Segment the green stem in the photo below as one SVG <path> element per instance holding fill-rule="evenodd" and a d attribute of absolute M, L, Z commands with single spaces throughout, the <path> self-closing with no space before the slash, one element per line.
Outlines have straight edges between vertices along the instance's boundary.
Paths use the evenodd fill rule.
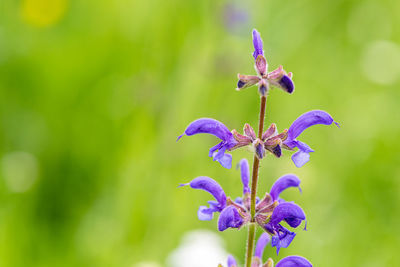
<path fill-rule="evenodd" d="M 251 267 L 253 250 L 254 249 L 255 233 L 256 224 L 255 223 L 255 210 L 256 198 L 258 178 L 259 168 L 260 162 L 256 155 L 254 156 L 253 167 L 252 179 L 251 190 L 251 205 L 250 209 L 251 217 L 251 222 L 249 226 L 248 237 L 247 241 L 246 262 L 245 267 Z M 261 139 L 263 131 L 265 115 L 266 103 L 266 96 L 261 96 L 260 114 L 259 119 L 258 138 Z"/>
<path fill-rule="evenodd" d="M 247 245 L 246 262 L 245 266 L 247 267 L 251 267 L 252 261 L 252 253 L 254 249 L 254 247 L 256 223 L 252 222 L 249 225 L 248 236 Z"/>

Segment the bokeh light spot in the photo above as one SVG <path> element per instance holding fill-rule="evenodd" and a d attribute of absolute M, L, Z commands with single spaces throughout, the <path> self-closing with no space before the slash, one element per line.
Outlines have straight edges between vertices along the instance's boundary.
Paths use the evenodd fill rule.
<path fill-rule="evenodd" d="M 363 52 L 361 60 L 361 65 L 364 75 L 371 81 L 380 84 L 388 85 L 393 83 L 399 78 L 400 70 L 400 47 L 396 44 L 392 42 L 386 41 L 375 41 L 366 46 Z"/>
<path fill-rule="evenodd" d="M 38 170 L 38 166 L 37 162 L 36 157 L 29 153 L 25 152 L 12 152 L 7 154 L 3 157 L 1 161 L 2 173 L 6 185 L 10 191 L 19 193 L 27 191 L 33 185 L 37 178 Z"/>
<path fill-rule="evenodd" d="M 52 25 L 58 22 L 64 15 L 66 11 L 67 7 L 67 0 L 23 0 L 21 7 L 21 11 L 23 19 L 29 24 L 38 27 L 44 27 Z"/>

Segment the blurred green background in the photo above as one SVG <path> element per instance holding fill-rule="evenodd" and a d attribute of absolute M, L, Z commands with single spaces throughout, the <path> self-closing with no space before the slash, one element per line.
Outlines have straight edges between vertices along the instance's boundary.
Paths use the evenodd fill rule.
<path fill-rule="evenodd" d="M 157 262 L 163 267 L 167 256 L 178 246 L 183 235 L 193 229 L 209 229 L 216 232 L 216 222 L 197 221 L 197 208 L 211 198 L 207 193 L 176 186 L 202 174 L 213 177 L 223 186 L 227 194 L 235 197 L 241 194 L 240 174 L 235 168 L 227 170 L 207 157 L 208 149 L 218 142 L 213 136 L 184 137 L 178 144 L 175 139 L 191 121 L 200 117 L 214 117 L 232 128 L 241 129 L 246 121 L 256 127 L 260 101 L 255 88 L 235 92 L 237 73 L 254 74 L 252 53 L 251 30 L 256 27 L 263 37 L 265 53 L 271 70 L 281 65 L 293 73 L 297 89 L 292 96 L 274 89 L 268 98 L 266 123 L 276 122 L 280 131 L 301 114 L 312 109 L 326 109 L 341 125 L 341 129 L 331 126 L 314 126 L 300 137 L 314 149 L 310 162 L 300 169 L 295 167 L 287 150 L 281 160 L 269 156 L 263 161 L 260 173 L 259 196 L 268 190 L 275 179 L 288 172 L 296 173 L 302 180 L 303 195 L 289 189 L 283 196 L 303 206 L 308 218 L 308 232 L 297 230 L 298 234 L 291 246 L 276 256 L 275 249 L 267 248 L 265 255 L 277 260 L 288 255 L 298 254 L 307 257 L 316 266 L 400 266 L 400 155 L 400 90 L 400 2 L 391 0 L 351 1 L 347 0 L 329 1 L 308 0 L 288 1 L 218 1 L 150 0 L 146 1 L 0 0 L 0 266 L 134 266 L 139 262 Z M 226 249 L 242 262 L 247 231 L 229 230 L 219 234 L 226 242 Z M 234 165 L 243 157 L 252 158 L 250 151 L 233 151 Z"/>

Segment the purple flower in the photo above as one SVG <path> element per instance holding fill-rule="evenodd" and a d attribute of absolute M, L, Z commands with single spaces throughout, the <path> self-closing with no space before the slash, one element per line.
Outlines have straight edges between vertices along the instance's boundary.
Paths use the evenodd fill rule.
<path fill-rule="evenodd" d="M 300 180 L 296 175 L 292 174 L 288 174 L 279 178 L 273 185 L 270 191 L 270 195 L 271 195 L 273 201 L 278 200 L 281 192 L 290 187 L 298 187 L 301 193 L 300 182 Z"/>
<path fill-rule="evenodd" d="M 296 235 L 279 224 L 284 221 L 292 227 L 297 228 L 305 218 L 305 214 L 301 208 L 295 204 L 279 199 L 279 195 L 286 189 L 292 187 L 299 187 L 300 181 L 298 177 L 292 174 L 288 174 L 279 178 L 272 187 L 270 192 L 265 194 L 265 198 L 256 201 L 255 214 L 255 221 L 269 233 L 272 235 L 272 245 L 277 247 L 277 251 L 279 252 L 280 247 L 287 247 Z M 191 188 L 204 190 L 212 195 L 216 199 L 208 202 L 209 206 L 200 206 L 198 210 L 198 218 L 201 220 L 212 220 L 214 213 L 220 213 L 218 221 L 218 230 L 223 231 L 229 228 L 235 228 L 239 229 L 251 220 L 250 205 L 251 191 L 249 187 L 249 166 L 246 159 L 242 159 L 239 164 L 241 172 L 241 180 L 243 184 L 243 197 L 233 201 L 227 196 L 222 188 L 216 181 L 211 178 L 204 176 L 197 177 L 187 184 L 181 184 L 181 186 L 190 185 Z M 257 256 L 262 249 L 258 249 Z"/>
<path fill-rule="evenodd" d="M 263 233 L 259 238 L 257 242 L 255 251 L 254 256 L 252 260 L 252 267 L 273 267 L 275 262 L 270 258 L 263 264 L 262 256 L 265 248 L 271 240 L 270 236 L 266 233 Z M 284 258 L 277 263 L 276 267 L 312 267 L 312 264 L 308 260 L 303 257 L 299 256 L 289 256 Z M 228 267 L 236 267 L 237 265 L 235 260 L 230 254 L 228 257 Z"/>
<path fill-rule="evenodd" d="M 255 65 L 257 72 L 258 76 L 250 75 L 244 75 L 238 74 L 239 80 L 237 84 L 237 90 L 244 89 L 253 85 L 257 84 L 261 95 L 266 95 L 266 94 L 271 85 L 272 86 L 279 88 L 289 93 L 293 93 L 294 89 L 294 84 L 292 80 L 292 73 L 286 73 L 281 65 L 278 69 L 268 73 L 268 64 L 264 56 L 263 45 L 262 40 L 258 31 L 254 29 L 253 32 L 253 43 L 254 49 L 253 56 L 255 60 Z"/>
<path fill-rule="evenodd" d="M 209 156 L 213 158 L 214 161 L 218 161 L 222 166 L 229 169 L 232 165 L 232 156 L 224 152 L 231 150 L 237 143 L 233 135 L 226 126 L 222 123 L 216 120 L 208 118 L 202 118 L 191 122 L 186 129 L 183 134 L 178 137 L 177 142 L 182 136 L 186 135 L 189 136 L 197 134 L 204 133 L 211 134 L 221 139 L 220 143 L 210 149 Z"/>
<path fill-rule="evenodd" d="M 216 181 L 211 178 L 205 176 L 201 176 L 196 178 L 189 183 L 185 184 L 181 184 L 180 186 L 190 185 L 191 188 L 197 189 L 201 189 L 208 192 L 213 195 L 216 201 L 208 201 L 210 207 L 204 206 L 200 206 L 198 212 L 198 216 L 199 220 L 211 220 L 215 212 L 221 213 L 218 220 L 218 227 L 219 231 L 223 231 L 229 228 L 239 228 L 243 225 L 249 221 L 249 216 L 246 212 L 246 208 L 234 202 L 229 198 L 226 197 L 225 193 L 220 185 Z"/>
<path fill-rule="evenodd" d="M 278 205 L 273 211 L 272 215 L 268 223 L 264 225 L 264 229 L 269 233 L 273 234 L 272 239 L 271 245 L 277 248 L 277 252 L 278 254 L 281 247 L 287 248 L 290 244 L 294 238 L 296 234 L 290 231 L 281 225 L 280 226 L 280 222 L 285 221 L 290 227 L 297 228 L 305 218 L 305 214 L 303 210 L 297 205 L 293 203 L 287 202 L 283 202 Z"/>
<path fill-rule="evenodd" d="M 241 178 L 243 186 L 243 194 L 249 194 L 250 192 L 249 184 L 250 174 L 248 161 L 246 159 L 242 159 L 239 164 L 241 172 Z"/>
<path fill-rule="evenodd" d="M 210 207 L 204 206 L 200 206 L 198 212 L 198 216 L 199 220 L 212 220 L 214 212 L 221 212 L 226 206 L 227 197 L 226 197 L 225 193 L 220 185 L 214 180 L 205 176 L 201 176 L 196 178 L 189 183 L 185 184 L 181 184 L 180 186 L 190 185 L 191 188 L 196 189 L 200 189 L 206 191 L 212 195 L 213 195 L 216 201 L 208 201 Z"/>
<path fill-rule="evenodd" d="M 266 246 L 271 240 L 271 238 L 269 234 L 265 233 L 263 233 L 259 238 L 256 245 L 254 257 L 261 259 L 262 262 L 262 257 L 264 250 Z"/>
<path fill-rule="evenodd" d="M 240 228 L 243 224 L 244 221 L 242 217 L 235 206 L 230 205 L 224 208 L 221 213 L 218 222 L 218 229 L 219 231 L 223 231 L 229 228 Z"/>
<path fill-rule="evenodd" d="M 228 258 L 227 263 L 228 267 L 237 267 L 237 264 L 233 256 L 231 255 L 229 255 Z"/>
<path fill-rule="evenodd" d="M 299 149 L 292 157 L 293 162 L 297 167 L 301 167 L 308 162 L 310 157 L 309 153 L 314 151 L 305 143 L 297 140 L 297 137 L 306 129 L 311 126 L 319 124 L 330 125 L 334 123 L 339 126 L 333 119 L 331 115 L 324 111 L 320 110 L 314 110 L 306 113 L 297 118 L 292 124 L 289 129 L 287 139 L 283 143 L 286 147 L 284 148 L 293 149 L 296 147 Z"/>
<path fill-rule="evenodd" d="M 305 258 L 298 256 L 290 256 L 283 259 L 276 264 L 276 267 L 312 267 L 312 264 Z"/>
<path fill-rule="evenodd" d="M 314 266 L 305 258 L 300 256 L 290 256 L 286 257 L 277 263 L 276 267 L 310 267 Z"/>
<path fill-rule="evenodd" d="M 272 235 L 272 246 L 276 247 L 278 253 L 281 247 L 288 247 L 294 238 L 296 234 L 279 224 L 284 221 L 294 228 L 297 228 L 305 218 L 305 215 L 302 209 L 297 205 L 293 203 L 287 202 L 279 198 L 280 194 L 286 189 L 292 187 L 296 187 L 300 189 L 300 179 L 296 176 L 292 174 L 288 174 L 279 178 L 273 185 L 269 194 L 267 193 L 263 200 L 260 201 L 256 206 L 256 214 L 255 219 L 257 223 Z"/>
<path fill-rule="evenodd" d="M 288 130 L 286 129 L 279 133 L 276 126 L 273 122 L 268 129 L 263 133 L 261 138 L 258 139 L 252 127 L 246 123 L 243 130 L 244 134 L 239 134 L 236 130 L 232 130 L 233 138 L 237 141 L 233 148 L 229 148 L 232 150 L 241 147 L 250 145 L 252 146 L 256 156 L 260 159 L 262 159 L 268 151 L 277 157 L 281 157 L 282 153 L 282 148 L 289 150 L 292 150 L 297 147 L 298 151 L 292 156 L 292 160 L 297 167 L 302 167 L 305 163 L 309 161 L 310 156 L 309 153 L 314 151 L 305 143 L 297 140 L 297 137 L 306 129 L 311 126 L 318 124 L 330 125 L 330 124 L 334 123 L 339 126 L 327 112 L 319 110 L 313 110 L 302 115 L 294 121 Z"/>

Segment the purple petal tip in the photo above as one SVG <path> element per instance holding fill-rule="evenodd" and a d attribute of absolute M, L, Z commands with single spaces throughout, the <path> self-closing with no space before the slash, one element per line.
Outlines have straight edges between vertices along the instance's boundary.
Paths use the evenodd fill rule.
<path fill-rule="evenodd" d="M 262 55 L 263 57 L 263 45 L 259 32 L 255 29 L 254 28 L 252 33 L 253 37 L 253 43 L 254 49 L 253 56 L 255 60 L 257 59 L 258 55 Z"/>
<path fill-rule="evenodd" d="M 284 90 L 289 93 L 293 93 L 294 89 L 294 85 L 293 81 L 288 77 L 290 76 L 284 75 L 279 82 L 279 83 Z"/>
<path fill-rule="evenodd" d="M 185 133 L 181 134 L 181 135 L 177 137 L 176 142 L 177 142 L 186 134 Z"/>

